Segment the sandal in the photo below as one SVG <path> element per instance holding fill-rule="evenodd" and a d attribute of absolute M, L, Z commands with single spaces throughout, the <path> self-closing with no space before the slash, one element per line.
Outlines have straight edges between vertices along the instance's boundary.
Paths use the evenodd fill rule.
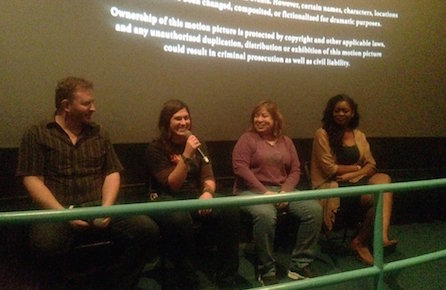
<path fill-rule="evenodd" d="M 392 253 L 396 251 L 396 247 L 398 243 L 398 241 L 394 239 L 392 239 L 388 241 L 384 243 L 383 244 L 384 255 L 388 254 Z"/>

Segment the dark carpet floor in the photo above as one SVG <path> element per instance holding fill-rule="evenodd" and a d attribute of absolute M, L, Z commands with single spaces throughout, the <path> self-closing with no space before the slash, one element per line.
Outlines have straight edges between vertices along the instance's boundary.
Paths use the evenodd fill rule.
<path fill-rule="evenodd" d="M 437 221 L 429 223 L 417 223 L 392 226 L 390 235 L 399 241 L 395 251 L 385 254 L 385 262 L 395 261 L 439 250 L 446 249 L 446 222 Z M 403 289 L 410 290 L 434 290 L 446 289 L 446 258 L 436 261 L 425 263 L 386 274 L 384 278 L 384 289 L 399 290 Z M 366 267 L 353 255 L 348 246 L 352 231 L 347 232 L 347 241 L 343 241 L 343 232 L 341 231 L 331 236 L 329 242 L 321 237 L 318 258 L 313 264 L 313 269 L 320 275 L 333 274 Z M 240 247 L 240 263 L 238 285 L 239 289 L 246 289 L 260 287 L 260 283 L 256 282 L 253 263 L 254 259 L 251 244 L 242 243 Z M 276 252 L 278 275 L 281 282 L 290 282 L 286 275 L 287 267 L 291 250 L 291 243 L 279 246 Z M 374 278 L 366 278 L 328 286 L 319 289 L 359 290 L 374 289 Z M 159 276 L 148 270 L 140 279 L 138 289 L 162 289 L 159 282 Z M 197 271 L 201 278 L 201 289 L 214 289 L 204 271 Z M 167 273 L 167 277 L 175 274 L 173 273 Z"/>
<path fill-rule="evenodd" d="M 446 249 L 446 221 L 435 221 L 427 223 L 414 223 L 391 226 L 391 236 L 399 240 L 397 248 L 394 252 L 386 254 L 385 262 L 395 261 L 438 250 Z M 446 258 L 432 262 L 424 263 L 420 265 L 407 268 L 386 275 L 384 289 L 431 290 L 446 289 Z M 348 241 L 352 233 L 348 232 L 347 241 L 342 242 L 342 230 L 331 236 L 329 242 L 321 237 L 317 260 L 313 264 L 313 268 L 320 275 L 334 274 L 364 267 L 348 249 Z M 23 264 L 26 259 L 26 253 L 16 249 L 16 245 L 11 244 L 1 250 L 0 271 L 0 289 L 38 289 L 35 282 L 34 270 Z M 148 264 L 138 283 L 138 290 L 144 290 L 169 289 L 175 273 L 167 260 L 161 273 L 160 267 Z M 238 281 L 238 289 L 245 289 L 254 288 L 260 286 L 255 277 L 253 262 L 254 258 L 251 243 L 240 243 L 240 264 Z M 290 236 L 290 243 L 282 243 L 276 248 L 278 276 L 281 282 L 290 281 L 286 277 L 287 266 L 292 243 Z M 345 283 L 327 286 L 321 289 L 358 290 L 374 289 L 374 282 L 373 278 L 350 281 Z M 206 272 L 212 260 L 212 251 L 206 255 L 202 255 L 199 262 L 200 266 L 197 271 L 200 278 L 200 285 L 202 289 L 215 289 Z M 17 242 L 14 238 L 2 237 L 3 241 Z M 163 280 L 165 287 L 160 287 Z"/>

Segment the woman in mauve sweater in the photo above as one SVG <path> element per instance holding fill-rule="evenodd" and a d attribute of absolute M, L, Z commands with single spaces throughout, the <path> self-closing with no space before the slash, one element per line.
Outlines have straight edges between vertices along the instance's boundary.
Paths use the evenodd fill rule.
<path fill-rule="evenodd" d="M 295 191 L 300 177 L 300 164 L 294 144 L 290 138 L 282 134 L 283 124 L 283 119 L 275 102 L 271 101 L 262 101 L 253 110 L 251 116 L 252 128 L 240 137 L 234 148 L 232 157 L 233 167 L 236 178 L 234 188 L 235 194 L 242 195 L 277 194 Z M 273 204 L 260 204 L 245 207 L 241 210 L 247 211 L 253 218 L 253 234 L 255 241 L 257 254 L 259 261 L 259 281 L 264 285 L 277 284 L 275 261 L 273 253 L 273 245 L 278 212 L 285 211 L 299 220 L 300 224 L 296 239 L 296 244 L 291 256 L 288 277 L 294 280 L 308 278 L 314 275 L 310 266 L 314 258 L 314 250 L 317 244 L 322 218 L 322 209 L 316 200 L 305 200 L 287 203 Z"/>

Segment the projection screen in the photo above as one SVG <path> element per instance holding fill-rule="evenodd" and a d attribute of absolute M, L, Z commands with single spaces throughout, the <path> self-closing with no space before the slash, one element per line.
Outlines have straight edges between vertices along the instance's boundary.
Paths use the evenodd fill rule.
<path fill-rule="evenodd" d="M 216 0 L 118 1 L 82 0 L 72 1 L 19 0 L 0 2 L 0 23 L 2 30 L 0 57 L 1 69 L 0 83 L 1 113 L 0 147 L 16 147 L 24 130 L 31 125 L 54 114 L 54 90 L 57 80 L 74 74 L 94 81 L 97 111 L 94 120 L 106 127 L 115 143 L 147 142 L 156 136 L 159 111 L 165 101 L 172 98 L 181 99 L 189 105 L 192 114 L 193 130 L 208 140 L 235 140 L 248 127 L 251 109 L 259 100 L 270 99 L 277 101 L 285 119 L 285 133 L 294 138 L 310 138 L 319 126 L 325 104 L 329 97 L 341 93 L 349 94 L 358 102 L 361 119 L 360 127 L 370 136 L 446 136 L 445 66 L 446 62 L 445 38 L 446 2 L 441 0 L 427 1 L 346 1 Z"/>

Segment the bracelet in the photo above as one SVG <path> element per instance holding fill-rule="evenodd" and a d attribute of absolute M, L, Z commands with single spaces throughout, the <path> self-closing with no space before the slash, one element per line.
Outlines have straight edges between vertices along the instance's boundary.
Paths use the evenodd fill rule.
<path fill-rule="evenodd" d="M 181 156 L 181 157 L 185 163 L 186 163 L 192 159 L 190 158 L 185 157 L 182 153 Z"/>

